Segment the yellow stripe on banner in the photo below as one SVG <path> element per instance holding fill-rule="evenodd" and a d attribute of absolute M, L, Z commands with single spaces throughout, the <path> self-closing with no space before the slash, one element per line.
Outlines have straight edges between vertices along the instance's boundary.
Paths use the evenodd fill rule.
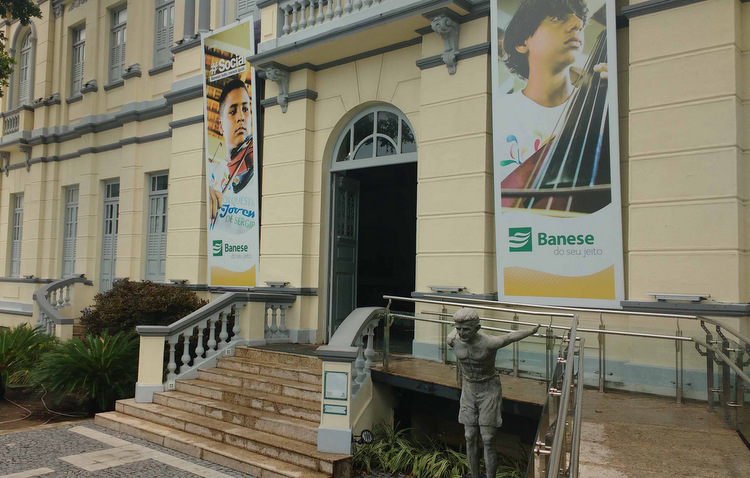
<path fill-rule="evenodd" d="M 505 295 L 518 296 L 551 297 L 597 299 L 615 299 L 615 282 L 614 265 L 590 275 L 574 277 L 552 274 L 521 267 L 508 267 L 503 269 Z"/>
<path fill-rule="evenodd" d="M 211 285 L 220 286 L 233 286 L 254 287 L 256 284 L 256 279 L 255 266 L 248 270 L 239 272 L 233 271 L 217 266 L 211 266 Z"/>

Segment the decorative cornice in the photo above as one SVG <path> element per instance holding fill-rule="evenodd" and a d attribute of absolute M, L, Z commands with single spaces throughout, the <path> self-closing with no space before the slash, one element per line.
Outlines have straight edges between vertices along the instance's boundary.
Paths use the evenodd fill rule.
<path fill-rule="evenodd" d="M 654 301 L 639 301 L 625 300 L 620 303 L 624 311 L 645 312 L 677 314 L 714 316 L 743 317 L 750 317 L 750 304 L 744 303 L 706 303 Z"/>
<path fill-rule="evenodd" d="M 104 86 L 104 91 L 109 91 L 116 88 L 124 86 L 124 74 L 123 77 L 108 84 Z M 83 93 L 83 88 L 82 91 Z"/>
<path fill-rule="evenodd" d="M 164 97 L 169 105 L 170 105 L 202 97 L 203 95 L 203 76 L 199 74 L 188 78 L 177 81 L 172 84 L 172 90 L 164 95 Z"/>
<path fill-rule="evenodd" d="M 134 137 L 124 138 L 115 142 L 99 146 L 82 148 L 76 151 L 62 155 L 43 156 L 34 158 L 28 157 L 26 162 L 7 166 L 4 170 L 7 176 L 9 170 L 28 168 L 32 165 L 42 163 L 59 162 L 80 157 L 86 154 L 95 154 L 115 150 L 131 144 L 143 144 L 172 137 L 172 129 L 166 131 L 138 137 Z M 19 148 L 28 148 L 29 153 L 27 153 L 30 157 L 30 147 L 26 145 L 19 145 Z M 0 152 L 1 159 L 3 152 Z"/>
<path fill-rule="evenodd" d="M 629 19 L 676 8 L 704 1 L 705 0 L 649 0 L 635 4 L 623 6 L 621 10 L 622 15 Z"/>
<path fill-rule="evenodd" d="M 200 38 L 200 34 L 197 33 L 186 39 L 181 39 L 177 41 L 175 45 L 170 48 L 171 53 L 175 54 L 191 49 L 200 45 L 201 43 Z"/>
<path fill-rule="evenodd" d="M 170 61 L 170 63 L 157 67 L 153 68 L 149 70 L 148 71 L 149 76 L 153 76 L 159 74 L 163 72 L 168 71 L 173 69 L 173 65 Z"/>
<path fill-rule="evenodd" d="M 487 42 L 460 49 L 457 52 L 456 58 L 459 60 L 485 55 L 490 51 L 490 43 Z M 442 55 L 434 55 L 434 56 L 423 58 L 416 61 L 417 67 L 422 70 L 440 66 L 445 64 Z"/>
<path fill-rule="evenodd" d="M 304 89 L 289 93 L 287 102 L 289 103 L 295 101 L 305 99 L 309 99 L 314 101 L 318 98 L 318 94 L 315 90 Z M 264 108 L 274 106 L 279 104 L 277 97 L 270 97 L 272 98 L 267 98 L 260 101 L 260 105 Z"/>
<path fill-rule="evenodd" d="M 171 129 L 176 129 L 178 128 L 195 124 L 203 123 L 204 119 L 203 114 L 199 114 L 194 116 L 170 122 L 169 125 Z"/>

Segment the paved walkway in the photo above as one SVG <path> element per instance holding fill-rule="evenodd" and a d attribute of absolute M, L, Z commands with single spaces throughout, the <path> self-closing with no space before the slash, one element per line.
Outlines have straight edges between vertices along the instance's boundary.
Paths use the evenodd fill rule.
<path fill-rule="evenodd" d="M 0 478 L 23 478 L 40 476 L 60 478 L 99 477 L 156 478 L 193 478 L 198 477 L 215 478 L 248 477 L 248 475 L 126 435 L 122 435 L 96 425 L 90 420 L 32 430 L 7 433 L 0 436 Z"/>
<path fill-rule="evenodd" d="M 669 477 L 692 478 L 741 478 L 750 477 L 750 452 L 736 432 L 724 428 L 720 413 L 709 413 L 705 404 L 687 403 L 677 405 L 673 399 L 617 393 L 603 394 L 593 390 L 585 390 L 583 400 L 580 478 L 662 478 Z"/>

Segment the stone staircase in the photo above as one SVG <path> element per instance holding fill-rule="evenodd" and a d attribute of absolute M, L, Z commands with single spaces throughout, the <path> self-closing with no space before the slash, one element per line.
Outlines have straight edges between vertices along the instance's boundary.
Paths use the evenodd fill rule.
<path fill-rule="evenodd" d="M 220 358 L 216 368 L 199 371 L 197 379 L 176 381 L 175 390 L 155 393 L 153 403 L 137 403 L 132 399 L 118 401 L 114 412 L 98 414 L 95 419 L 96 424 L 143 439 L 261 478 L 293 477 L 298 478 L 351 477 L 351 456 L 317 452 L 317 429 L 320 423 L 321 363 L 317 358 L 238 346 L 234 357 Z"/>

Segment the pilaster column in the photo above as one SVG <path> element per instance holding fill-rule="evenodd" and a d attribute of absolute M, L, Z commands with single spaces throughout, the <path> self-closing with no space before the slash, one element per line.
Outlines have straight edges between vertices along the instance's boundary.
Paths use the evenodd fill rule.
<path fill-rule="evenodd" d="M 210 31 L 210 0 L 200 0 L 199 7 L 198 30 L 199 33 L 202 33 Z"/>
<path fill-rule="evenodd" d="M 192 36 L 195 32 L 195 0 L 185 0 L 184 28 L 183 31 L 183 39 L 186 39 Z"/>

